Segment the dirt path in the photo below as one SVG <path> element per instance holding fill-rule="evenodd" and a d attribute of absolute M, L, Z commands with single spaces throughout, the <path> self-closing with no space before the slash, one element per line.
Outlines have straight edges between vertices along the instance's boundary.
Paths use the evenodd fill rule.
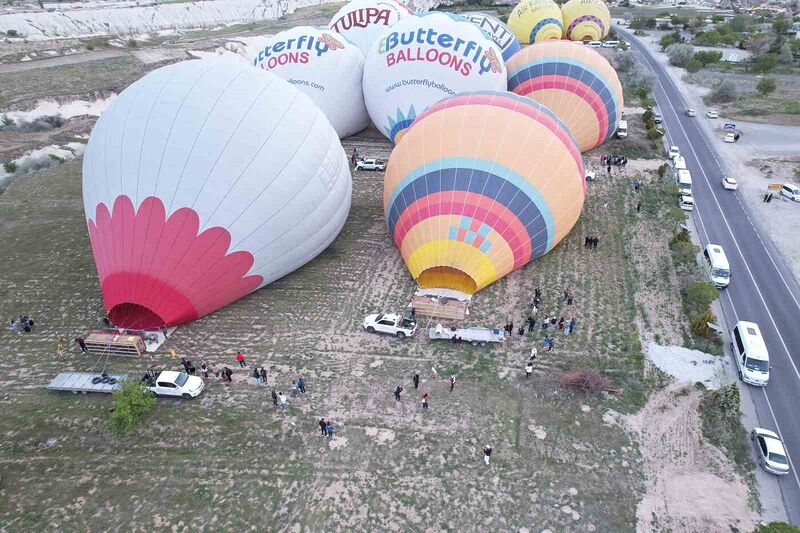
<path fill-rule="evenodd" d="M 129 52 L 122 50 L 115 50 L 107 50 L 62 56 L 39 60 L 15 63 L 4 64 L 0 64 L 0 74 L 4 74 L 27 71 L 35 69 L 77 64 L 118 57 L 128 56 Z"/>
<path fill-rule="evenodd" d="M 668 531 L 676 532 L 752 530 L 758 517 L 748 506 L 748 495 L 746 483 L 735 471 L 733 463 L 717 448 L 705 442 L 702 436 L 698 409 L 701 393 L 686 383 L 676 383 L 653 395 L 644 409 L 626 420 L 627 427 L 639 440 L 647 483 L 646 492 L 637 509 L 638 531 L 645 532 Z"/>

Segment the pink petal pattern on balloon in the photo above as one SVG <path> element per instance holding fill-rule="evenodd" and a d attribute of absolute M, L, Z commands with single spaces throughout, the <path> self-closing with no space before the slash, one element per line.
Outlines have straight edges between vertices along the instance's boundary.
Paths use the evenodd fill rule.
<path fill-rule="evenodd" d="M 250 293 L 264 283 L 260 275 L 245 276 L 254 263 L 253 255 L 245 251 L 228 253 L 231 240 L 229 232 L 222 227 L 212 227 L 198 234 L 200 223 L 198 214 L 189 207 L 179 208 L 167 218 L 164 204 L 156 197 L 147 197 L 136 211 L 130 198 L 122 194 L 115 199 L 112 211 L 103 203 L 97 205 L 94 220 L 88 219 L 89 234 L 102 289 L 104 304 L 110 319 L 116 325 L 133 329 L 150 329 L 181 324 L 201 317 Z"/>

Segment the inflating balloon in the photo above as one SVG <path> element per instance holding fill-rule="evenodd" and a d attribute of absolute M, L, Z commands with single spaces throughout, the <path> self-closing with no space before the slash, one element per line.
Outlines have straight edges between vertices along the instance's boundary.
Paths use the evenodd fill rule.
<path fill-rule="evenodd" d="M 558 5 L 552 0 L 522 0 L 513 10 L 507 19 L 509 26 L 522 44 L 528 44 L 562 38 L 563 31 L 562 12 Z"/>
<path fill-rule="evenodd" d="M 366 54 L 372 45 L 387 28 L 399 20 L 412 14 L 411 10 L 401 3 L 391 0 L 353 0 L 346 4 L 334 15 L 329 24 L 330 28 L 344 36 Z"/>
<path fill-rule="evenodd" d="M 508 89 L 518 94 L 531 97 L 551 109 L 566 124 L 576 139 L 582 151 L 590 150 L 607 140 L 614 134 L 621 118 L 623 106 L 622 88 L 616 71 L 600 53 L 579 43 L 561 40 L 544 42 L 525 48 L 508 61 Z"/>
<path fill-rule="evenodd" d="M 501 50 L 505 62 L 515 53 L 521 49 L 520 43 L 512 30 L 505 24 L 495 17 L 481 13 L 464 13 L 463 16 L 486 33 L 498 46 Z"/>
<path fill-rule="evenodd" d="M 598 41 L 604 38 L 609 33 L 611 25 L 611 16 L 607 6 L 603 0 L 570 0 L 561 7 L 564 28 L 563 37 L 574 41 Z"/>
<path fill-rule="evenodd" d="M 439 102 L 422 114 L 397 144 L 389 160 L 385 177 L 384 206 L 389 231 L 413 277 L 422 288 L 448 288 L 471 294 L 551 250 L 572 228 L 580 215 L 585 195 L 584 169 L 581 156 L 566 126 L 546 107 L 528 98 L 504 91 L 478 91 L 455 96 Z"/>
<path fill-rule="evenodd" d="M 155 70 L 125 89 L 102 114 L 92 131 L 83 162 L 83 197 L 89 233 L 105 306 L 112 323 L 122 327 L 144 329 L 180 324 L 203 316 L 295 270 L 324 250 L 336 238 L 348 215 L 351 195 L 351 178 L 347 159 L 337 136 L 324 114 L 302 93 L 279 77 L 236 60 L 212 59 L 178 63 Z"/>
<path fill-rule="evenodd" d="M 362 52 L 353 44 L 334 31 L 307 26 L 301 26 L 282 32 L 259 43 L 251 48 L 249 57 L 254 66 L 270 71 L 293 84 L 314 101 L 326 115 L 341 139 L 365 129 L 370 122 L 364 102 L 362 84 L 364 58 Z"/>
<path fill-rule="evenodd" d="M 434 12 L 414 15 L 403 19 L 392 26 L 372 47 L 367 55 L 363 83 L 365 100 L 369 114 L 375 126 L 395 143 L 404 130 L 409 127 L 419 113 L 445 97 L 472 90 L 485 89 L 506 89 L 505 69 L 501 49 L 480 30 L 465 18 L 445 13 Z"/>

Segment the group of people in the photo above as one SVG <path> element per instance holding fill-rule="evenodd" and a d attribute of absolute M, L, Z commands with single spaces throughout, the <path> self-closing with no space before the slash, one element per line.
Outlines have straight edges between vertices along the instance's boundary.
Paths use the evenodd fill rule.
<path fill-rule="evenodd" d="M 587 248 L 592 249 L 596 249 L 599 242 L 599 237 L 595 236 L 587 236 L 589 235 L 585 236 L 585 242 L 584 247 Z"/>
<path fill-rule="evenodd" d="M 612 166 L 625 167 L 628 161 L 627 156 L 621 155 L 601 155 L 601 164 L 603 165 Z"/>
<path fill-rule="evenodd" d="M 766 202 L 767 203 L 771 202 L 773 198 L 773 193 L 771 192 L 767 192 L 769 193 L 765 193 L 764 198 L 763 196 L 762 202 Z"/>
<path fill-rule="evenodd" d="M 10 327 L 11 331 L 17 334 L 27 333 L 32 331 L 34 325 L 34 321 L 30 316 L 26 315 L 19 315 L 19 319 L 14 319 L 10 320 Z"/>

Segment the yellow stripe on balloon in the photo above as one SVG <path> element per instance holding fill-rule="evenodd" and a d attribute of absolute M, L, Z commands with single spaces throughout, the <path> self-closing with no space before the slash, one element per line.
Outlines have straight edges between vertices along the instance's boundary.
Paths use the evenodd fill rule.
<path fill-rule="evenodd" d="M 500 276 L 492 263 L 482 252 L 471 245 L 460 241 L 442 240 L 436 240 L 425 243 L 414 251 L 410 256 L 406 257 L 406 262 L 412 277 L 416 280 L 425 269 L 440 266 L 447 266 L 458 269 L 470 276 L 475 282 L 478 290 L 497 280 Z M 444 256 L 451 260 L 445 265 L 436 259 Z"/>

